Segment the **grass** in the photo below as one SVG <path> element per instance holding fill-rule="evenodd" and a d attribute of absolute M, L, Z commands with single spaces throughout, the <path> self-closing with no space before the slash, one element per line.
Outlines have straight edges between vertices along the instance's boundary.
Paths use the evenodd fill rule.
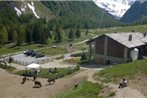
<path fill-rule="evenodd" d="M 43 47 L 47 47 L 45 46 L 44 46 L 37 44 L 30 44 L 32 45 L 27 45 L 17 46 L 5 48 L 3 47 L 4 48 L 0 48 L 0 55 L 9 54 L 9 53 L 13 53 L 21 51 L 29 50 L 34 49 L 38 49 Z"/>
<path fill-rule="evenodd" d="M 68 91 L 62 95 L 55 97 L 56 98 L 104 98 L 101 96 L 99 96 L 99 94 L 103 87 L 102 86 L 102 85 L 94 83 L 88 82 L 84 82 L 82 83 L 76 88 L 72 89 Z"/>
<path fill-rule="evenodd" d="M 107 68 L 103 70 L 102 70 L 98 73 L 96 74 L 97 78 L 104 82 L 116 82 L 121 81 L 119 80 L 125 77 L 126 79 L 126 77 L 129 78 L 134 78 L 136 76 L 141 74 L 142 75 L 147 75 L 147 59 L 142 59 L 144 60 L 140 60 L 129 63 L 116 65 L 109 68 Z"/>
<path fill-rule="evenodd" d="M 70 70 L 67 68 L 59 68 L 57 69 L 57 73 L 48 74 L 50 73 L 48 73 L 48 69 L 42 69 L 40 70 L 42 71 L 38 72 L 37 77 L 44 78 L 60 78 L 73 73 L 76 71 L 80 70 L 79 69 L 78 67 L 75 67 L 75 69 Z M 27 75 L 27 73 L 32 72 L 30 71 L 32 70 L 27 70 L 27 71 L 26 73 L 26 70 L 23 70 L 15 72 L 15 74 L 22 75 L 22 76 Z"/>
<path fill-rule="evenodd" d="M 55 47 L 57 48 L 49 48 L 38 50 L 38 52 L 42 52 L 47 55 L 56 55 L 63 54 L 67 53 L 67 50 L 63 48 L 59 47 Z"/>
<path fill-rule="evenodd" d="M 135 32 L 142 32 L 142 33 L 146 32 L 147 25 L 135 25 L 137 26 L 132 26 L 118 27 L 107 28 L 101 29 L 90 29 L 89 31 L 94 35 L 107 33 L 120 32 L 132 32 L 133 29 Z"/>

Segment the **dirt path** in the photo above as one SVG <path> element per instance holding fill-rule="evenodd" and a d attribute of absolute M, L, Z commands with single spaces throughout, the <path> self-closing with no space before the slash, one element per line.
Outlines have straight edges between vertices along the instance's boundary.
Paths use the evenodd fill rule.
<path fill-rule="evenodd" d="M 21 84 L 22 78 L 21 76 L 14 75 L 10 74 L 5 71 L 1 69 L 0 70 L 0 98 L 51 98 L 56 95 L 64 92 L 72 88 L 73 87 L 75 82 L 79 82 L 87 78 L 86 77 L 87 70 L 85 71 L 80 72 L 77 74 L 71 76 L 56 80 L 55 84 L 51 85 L 46 85 L 48 84 L 46 79 L 36 79 L 40 81 L 42 81 L 41 82 L 43 86 L 40 88 L 33 88 L 34 84 L 33 84 L 32 80 L 27 80 L 25 84 Z"/>

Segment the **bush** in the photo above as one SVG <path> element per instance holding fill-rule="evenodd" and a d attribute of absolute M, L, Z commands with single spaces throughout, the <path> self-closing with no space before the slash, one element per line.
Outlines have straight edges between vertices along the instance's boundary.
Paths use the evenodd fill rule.
<path fill-rule="evenodd" d="M 84 52 L 83 53 L 81 56 L 81 61 L 86 60 L 87 60 L 87 58 Z"/>
<path fill-rule="evenodd" d="M 6 65 L 0 64 L 0 68 L 5 69 L 7 69 L 8 66 Z"/>
<path fill-rule="evenodd" d="M 80 65 L 77 65 L 75 69 L 75 70 L 79 71 L 77 70 L 80 70 Z"/>
<path fill-rule="evenodd" d="M 14 67 L 1 64 L 0 63 L 0 68 L 5 69 L 10 72 L 14 71 L 15 70 L 17 69 Z"/>

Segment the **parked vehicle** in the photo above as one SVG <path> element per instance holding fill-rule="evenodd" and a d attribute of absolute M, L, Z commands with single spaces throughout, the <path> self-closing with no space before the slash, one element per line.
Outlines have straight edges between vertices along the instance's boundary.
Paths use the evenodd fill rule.
<path fill-rule="evenodd" d="M 37 52 L 34 52 L 30 55 L 33 57 L 35 57 L 37 54 Z"/>
<path fill-rule="evenodd" d="M 36 58 L 40 58 L 46 56 L 44 54 L 38 53 L 36 56 Z"/>
<path fill-rule="evenodd" d="M 27 50 L 24 54 L 27 56 L 33 55 L 31 54 L 34 53 L 34 51 L 32 50 Z"/>

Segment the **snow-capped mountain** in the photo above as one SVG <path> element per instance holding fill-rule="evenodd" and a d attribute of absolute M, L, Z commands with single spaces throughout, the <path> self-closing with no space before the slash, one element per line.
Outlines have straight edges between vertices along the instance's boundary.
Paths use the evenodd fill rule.
<path fill-rule="evenodd" d="M 128 10 L 135 0 L 93 0 L 96 4 L 98 6 L 103 9 L 104 9 L 114 16 L 118 18 L 122 17 L 127 10 Z"/>

